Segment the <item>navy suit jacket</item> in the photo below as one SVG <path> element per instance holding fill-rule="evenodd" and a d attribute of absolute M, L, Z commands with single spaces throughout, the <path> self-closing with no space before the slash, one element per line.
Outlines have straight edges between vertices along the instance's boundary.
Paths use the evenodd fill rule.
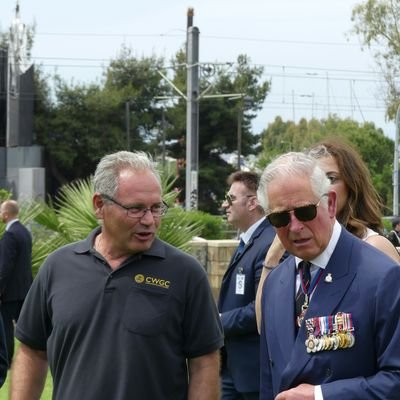
<path fill-rule="evenodd" d="M 400 399 L 400 267 L 391 259 L 376 249 L 352 235 L 343 228 L 339 240 L 312 298 L 304 318 L 334 315 L 339 312 L 351 313 L 353 318 L 355 342 L 354 346 L 350 348 L 307 353 L 305 344 L 306 331 L 303 323 L 296 338 L 294 317 L 295 311 L 295 262 L 292 256 L 287 259 L 269 274 L 264 287 L 262 299 L 261 364 L 261 389 L 260 400 L 272 400 L 280 392 L 304 383 L 321 386 L 324 400 L 343 399 L 349 400 Z M 323 279 L 330 273 L 333 281 Z"/>
<path fill-rule="evenodd" d="M 10 226 L 9 230 L 5 231 L 0 243 L 0 294 L 2 302 L 15 301 L 23 301 L 29 289 L 32 282 L 31 254 L 32 250 L 32 240 L 31 235 L 27 228 L 17 220 Z"/>
<path fill-rule="evenodd" d="M 234 255 L 222 280 L 218 305 L 225 336 L 225 349 L 227 357 L 226 362 L 236 388 L 240 392 L 259 392 L 259 336 L 257 330 L 254 301 L 261 274 L 263 262 L 267 251 L 275 236 L 275 231 L 266 219 L 257 228 L 238 259 Z M 245 278 L 244 295 L 236 294 L 236 277 L 238 273 L 244 274 Z"/>

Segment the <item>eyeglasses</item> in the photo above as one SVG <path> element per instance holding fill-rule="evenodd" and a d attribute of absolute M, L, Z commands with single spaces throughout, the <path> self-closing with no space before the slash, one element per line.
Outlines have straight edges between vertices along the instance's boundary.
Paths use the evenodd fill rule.
<path fill-rule="evenodd" d="M 168 209 L 168 206 L 163 200 L 162 203 L 156 204 L 148 208 L 141 206 L 126 206 L 120 203 L 111 197 L 107 195 L 102 194 L 101 196 L 105 199 L 113 203 L 122 208 L 126 211 L 127 216 L 131 218 L 141 219 L 146 215 L 147 211 L 150 211 L 153 217 L 157 218 L 161 217 L 165 215 Z"/>
<path fill-rule="evenodd" d="M 232 195 L 226 194 L 225 197 L 225 201 L 229 204 L 227 205 L 232 206 L 234 201 L 238 200 L 237 199 L 237 197 Z M 252 194 L 254 195 L 246 195 L 245 197 L 247 198 L 252 197 L 257 195 Z"/>
<path fill-rule="evenodd" d="M 328 194 L 323 194 L 317 203 L 295 208 L 291 210 L 287 210 L 279 212 L 272 213 L 267 216 L 269 221 L 274 227 L 278 228 L 286 226 L 290 223 L 291 218 L 289 213 L 293 212 L 296 218 L 301 221 L 304 222 L 313 220 L 317 214 L 317 209 L 320 204 L 322 198 Z"/>

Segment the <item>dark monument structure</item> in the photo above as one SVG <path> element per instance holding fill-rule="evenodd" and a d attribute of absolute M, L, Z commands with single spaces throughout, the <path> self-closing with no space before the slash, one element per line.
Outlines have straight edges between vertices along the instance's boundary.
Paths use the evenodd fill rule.
<path fill-rule="evenodd" d="M 43 167 L 43 148 L 34 144 L 33 137 L 33 109 L 35 89 L 34 84 L 34 65 L 29 61 L 27 49 L 27 33 L 25 25 L 21 22 L 18 2 L 17 2 L 15 15 L 10 28 L 8 49 L 0 49 L 0 187 L 11 191 L 14 198 L 19 200 L 40 199 L 44 200 L 45 194 L 45 171 Z"/>

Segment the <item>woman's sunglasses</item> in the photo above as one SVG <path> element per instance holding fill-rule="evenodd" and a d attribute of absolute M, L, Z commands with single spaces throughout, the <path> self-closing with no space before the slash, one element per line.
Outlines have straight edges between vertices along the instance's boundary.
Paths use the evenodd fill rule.
<path fill-rule="evenodd" d="M 286 226 L 290 223 L 291 218 L 289 213 L 293 212 L 296 218 L 300 221 L 304 222 L 313 220 L 317 214 L 317 209 L 320 204 L 321 200 L 326 194 L 325 194 L 319 199 L 318 203 L 299 207 L 293 209 L 269 214 L 267 217 L 269 221 L 274 227 L 278 228 Z"/>

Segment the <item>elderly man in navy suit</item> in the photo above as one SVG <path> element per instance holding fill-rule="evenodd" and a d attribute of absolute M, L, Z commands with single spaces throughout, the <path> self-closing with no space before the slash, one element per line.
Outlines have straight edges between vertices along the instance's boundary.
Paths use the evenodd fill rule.
<path fill-rule="evenodd" d="M 32 282 L 31 256 L 32 248 L 32 240 L 30 232 L 18 219 L 19 209 L 17 202 L 14 200 L 5 200 L 0 207 L 0 215 L 2 222 L 6 224 L 6 230 L 0 242 L 0 310 L 3 320 L 7 345 L 8 361 L 10 367 L 14 352 L 14 324 L 17 320 L 24 300 Z"/>
<path fill-rule="evenodd" d="M 336 194 L 330 187 L 329 181 L 313 159 L 302 153 L 289 153 L 276 159 L 264 171 L 261 177 L 258 194 L 269 219 L 286 250 L 293 255 L 289 257 L 270 273 L 265 283 L 262 298 L 261 357 L 261 400 L 317 399 L 330 400 L 342 399 L 346 400 L 399 399 L 400 391 L 400 267 L 391 259 L 376 249 L 347 232 L 335 219 L 336 205 Z"/>
<path fill-rule="evenodd" d="M 229 222 L 241 231 L 241 239 L 240 244 L 233 256 L 222 281 L 218 305 L 225 336 L 225 345 L 222 352 L 223 360 L 221 373 L 222 377 L 222 400 L 237 400 L 241 399 L 254 400 L 259 398 L 259 336 L 257 330 L 254 301 L 266 253 L 275 235 L 274 229 L 265 218 L 264 212 L 258 201 L 256 193 L 260 176 L 253 172 L 238 171 L 227 178 L 230 188 L 223 205 Z"/>

